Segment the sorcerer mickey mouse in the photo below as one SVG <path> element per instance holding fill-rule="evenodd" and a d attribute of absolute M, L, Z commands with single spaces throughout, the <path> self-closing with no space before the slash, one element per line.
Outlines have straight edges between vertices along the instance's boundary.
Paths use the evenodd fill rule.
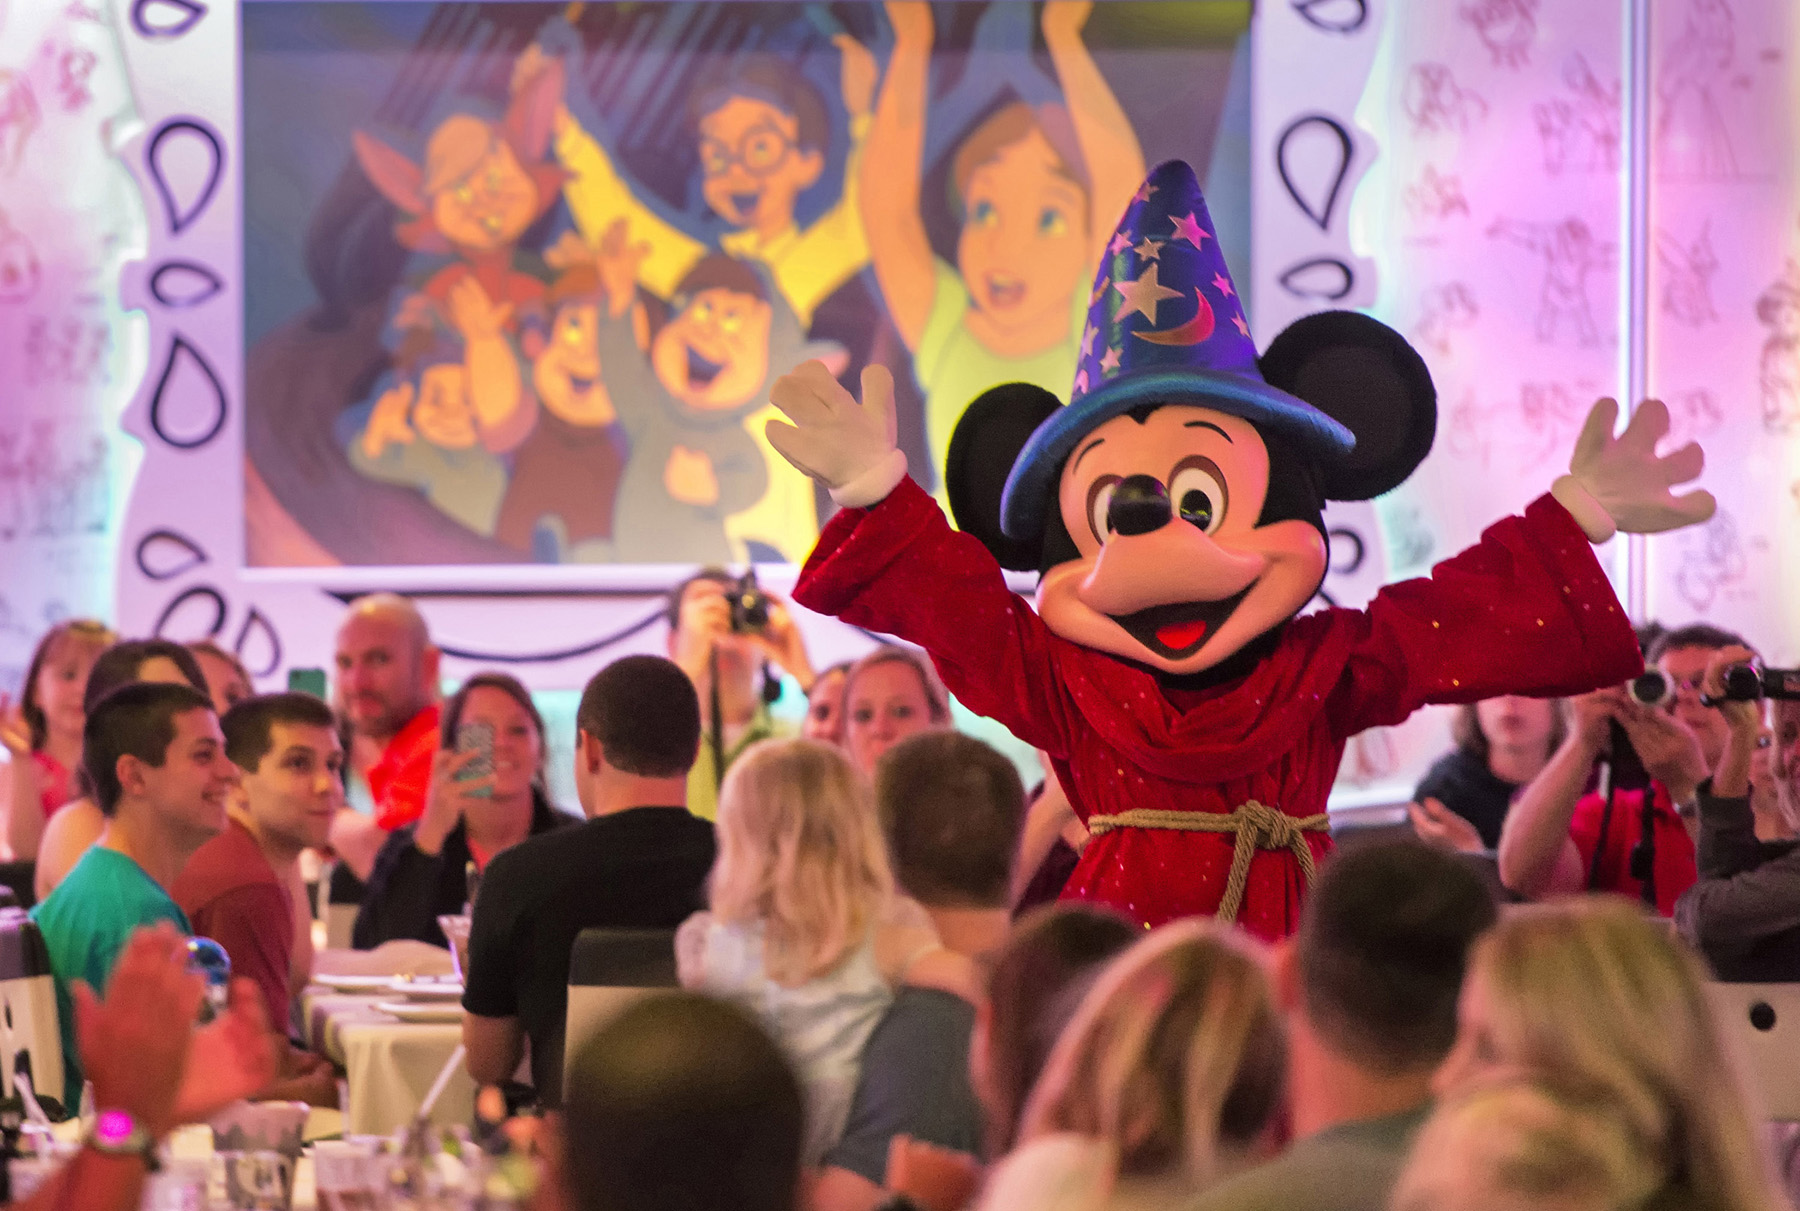
<path fill-rule="evenodd" d="M 1423 704 L 1466 702 L 1502 694 L 1568 695 L 1623 681 L 1643 668 L 1631 627 L 1590 547 L 1620 530 L 1650 533 L 1704 520 L 1714 508 L 1708 493 L 1670 494 L 1702 470 L 1698 446 L 1658 457 L 1668 412 L 1649 400 L 1615 440 L 1616 404 L 1596 403 L 1576 444 L 1571 475 L 1424 578 L 1386 586 L 1364 610 L 1330 609 L 1299 617 L 1327 570 L 1324 501 L 1369 499 L 1403 482 L 1431 448 L 1436 397 L 1425 365 L 1399 334 L 1358 313 L 1307 316 L 1280 334 L 1259 361 L 1191 168 L 1171 161 L 1153 171 L 1127 210 L 1096 277 L 1070 403 L 1020 383 L 992 390 L 970 405 L 952 440 L 945 480 L 960 534 L 911 478 L 896 446 L 891 377 L 879 365 L 864 371 L 862 406 L 816 361 L 777 382 L 771 398 L 794 424 L 770 423 L 770 441 L 844 506 L 824 529 L 794 592 L 804 606 L 922 645 L 959 699 L 1044 751 L 1092 836 L 1063 895 L 1112 904 L 1145 925 L 1212 913 L 1270 939 L 1291 934 L 1316 864 L 1331 848 L 1324 808 L 1347 738 L 1368 727 L 1396 724 Z M 1040 571 L 1036 612 L 1007 589 L 1001 567 Z"/>

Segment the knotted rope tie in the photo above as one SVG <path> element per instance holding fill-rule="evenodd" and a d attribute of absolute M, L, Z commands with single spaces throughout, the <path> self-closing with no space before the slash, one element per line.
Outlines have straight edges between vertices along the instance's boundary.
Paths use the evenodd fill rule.
<path fill-rule="evenodd" d="M 1091 836 L 1097 836 L 1121 827 L 1235 834 L 1234 851 L 1226 888 L 1215 916 L 1222 921 L 1235 922 L 1239 913 L 1250 867 L 1256 850 L 1290 850 L 1300 865 L 1305 886 L 1310 890 L 1316 871 L 1313 855 L 1305 837 L 1306 832 L 1328 831 L 1328 815 L 1321 813 L 1306 817 L 1292 817 L 1252 799 L 1227 814 L 1147 809 L 1134 809 L 1112 815 L 1090 816 L 1086 823 Z"/>

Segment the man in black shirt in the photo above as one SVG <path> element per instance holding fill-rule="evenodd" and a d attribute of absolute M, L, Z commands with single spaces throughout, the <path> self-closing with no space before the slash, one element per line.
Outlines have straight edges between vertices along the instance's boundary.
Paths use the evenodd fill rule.
<path fill-rule="evenodd" d="M 510 1080 L 530 1037 L 534 1083 L 545 1105 L 559 1105 L 570 954 L 576 937 L 584 927 L 674 928 L 705 903 L 704 885 L 716 855 L 713 827 L 685 810 L 686 782 L 700 743 L 700 716 L 693 685 L 675 664 L 659 657 L 632 656 L 609 665 L 587 684 L 578 709 L 575 775 L 586 823 L 516 845 L 490 862 L 474 909 L 464 1003 L 468 1071 L 481 1084 Z"/>

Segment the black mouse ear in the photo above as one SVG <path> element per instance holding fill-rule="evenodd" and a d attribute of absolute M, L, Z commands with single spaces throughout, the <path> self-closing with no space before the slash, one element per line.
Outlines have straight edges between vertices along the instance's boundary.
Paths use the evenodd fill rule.
<path fill-rule="evenodd" d="M 958 528 L 977 537 L 1006 569 L 1025 571 L 1038 569 L 1042 554 L 1042 534 L 1015 539 L 1003 533 L 1000 517 L 1003 490 L 1016 457 L 1034 431 L 1063 405 L 1052 393 L 1032 383 L 1010 383 L 987 389 L 966 408 L 953 431 L 946 458 L 945 485 L 953 517 Z"/>
<path fill-rule="evenodd" d="M 1301 318 L 1278 335 L 1258 361 L 1266 382 L 1313 405 L 1352 431 L 1356 438 L 1355 450 L 1346 458 L 1319 466 L 1324 497 L 1329 500 L 1363 500 L 1378 496 L 1401 484 L 1423 460 L 1433 444 L 1436 423 L 1435 388 L 1423 360 L 1400 334 L 1376 320 L 1356 312 L 1330 311 Z"/>

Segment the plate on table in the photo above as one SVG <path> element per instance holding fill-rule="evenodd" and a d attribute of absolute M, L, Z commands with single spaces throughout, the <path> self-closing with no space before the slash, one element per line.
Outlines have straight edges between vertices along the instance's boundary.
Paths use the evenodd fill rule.
<path fill-rule="evenodd" d="M 452 976 L 398 976 L 389 981 L 388 989 L 411 1002 L 460 1002 L 464 991 L 463 983 Z"/>
<path fill-rule="evenodd" d="M 379 975 L 318 973 L 313 976 L 312 982 L 341 992 L 358 993 L 385 993 L 392 990 L 395 977 L 390 974 Z"/>
<path fill-rule="evenodd" d="M 416 1023 L 453 1023 L 462 1021 L 463 1012 L 459 1004 L 447 1002 L 381 1002 L 374 1007 L 379 1011 L 393 1016 L 405 1022 Z"/>

